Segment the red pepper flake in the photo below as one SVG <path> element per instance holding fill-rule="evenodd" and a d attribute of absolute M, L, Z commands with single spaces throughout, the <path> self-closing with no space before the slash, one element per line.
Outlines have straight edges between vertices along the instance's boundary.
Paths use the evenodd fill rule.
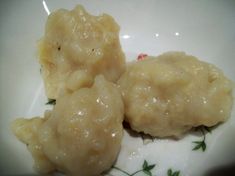
<path fill-rule="evenodd" d="M 148 56 L 149 55 L 142 53 L 138 55 L 137 59 L 138 61 L 142 60 L 146 59 L 144 58 Z"/>

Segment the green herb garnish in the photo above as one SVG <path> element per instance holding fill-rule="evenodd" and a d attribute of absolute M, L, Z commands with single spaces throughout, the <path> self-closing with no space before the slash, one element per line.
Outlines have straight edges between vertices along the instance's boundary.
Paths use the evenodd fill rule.
<path fill-rule="evenodd" d="M 123 173 L 128 176 L 133 176 L 137 174 L 138 173 L 143 172 L 145 175 L 152 176 L 152 172 L 151 171 L 155 166 L 155 164 L 149 165 L 147 161 L 145 159 L 144 162 L 142 166 L 142 169 L 138 170 L 135 172 L 131 174 L 115 166 L 113 166 L 111 167 Z"/>
<path fill-rule="evenodd" d="M 193 149 L 193 150 L 197 150 L 202 149 L 203 153 L 205 151 L 207 146 L 206 145 L 205 141 L 206 137 L 203 126 L 200 130 L 203 135 L 203 139 L 200 141 L 193 141 L 194 144 L 196 144 L 194 148 Z"/>
<path fill-rule="evenodd" d="M 152 176 L 151 170 L 155 167 L 155 164 L 149 165 L 148 164 L 146 160 L 144 160 L 144 162 L 142 166 L 142 170 L 146 175 L 151 176 Z"/>
<path fill-rule="evenodd" d="M 47 101 L 46 105 L 55 105 L 56 103 L 56 99 L 48 99 L 48 103 Z"/>
<path fill-rule="evenodd" d="M 193 149 L 191 150 L 200 150 L 200 148 L 203 152 L 205 151 L 207 147 L 206 142 L 206 134 L 205 132 L 211 133 L 211 131 L 212 127 L 201 126 L 194 129 L 197 131 L 200 130 L 201 134 L 202 132 L 203 138 L 204 139 L 197 141 L 193 141 L 193 142 L 195 145 Z"/>
<path fill-rule="evenodd" d="M 180 176 L 180 171 L 172 171 L 172 169 L 168 169 L 167 174 L 167 176 Z"/>

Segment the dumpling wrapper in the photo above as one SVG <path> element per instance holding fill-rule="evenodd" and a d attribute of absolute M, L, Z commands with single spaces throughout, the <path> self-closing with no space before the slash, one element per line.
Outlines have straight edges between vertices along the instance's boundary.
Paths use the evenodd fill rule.
<path fill-rule="evenodd" d="M 42 67 L 41 70 L 44 81 L 47 98 L 56 99 L 61 95 L 68 92 L 72 92 L 82 87 L 91 86 L 96 75 L 101 74 L 109 81 L 115 82 L 125 70 L 125 57 L 120 45 L 119 38 L 119 26 L 112 17 L 106 14 L 95 16 L 88 14 L 82 6 L 78 5 L 74 9 L 70 11 L 63 9 L 61 9 L 51 13 L 48 18 L 46 24 L 44 37 L 39 42 L 38 48 L 39 54 L 39 61 Z"/>
<path fill-rule="evenodd" d="M 112 166 L 118 155 L 121 146 L 121 142 L 123 134 L 123 129 L 122 124 L 124 116 L 124 108 L 120 93 L 114 84 L 105 80 L 103 76 L 97 76 L 93 85 L 91 88 L 82 88 L 70 94 L 66 94 L 58 99 L 52 111 L 46 111 L 44 118 L 20 119 L 15 120 L 12 124 L 12 129 L 19 140 L 26 144 L 35 161 L 35 168 L 41 173 L 48 173 L 57 170 L 72 176 L 96 176 L 107 170 Z"/>
<path fill-rule="evenodd" d="M 131 128 L 139 132 L 143 132 L 150 135 L 159 137 L 174 136 L 179 136 L 193 127 L 196 127 L 202 125 L 209 126 L 213 126 L 220 122 L 223 122 L 229 118 L 231 111 L 233 99 L 232 96 L 232 84 L 230 80 L 225 77 L 222 71 L 213 65 L 200 61 L 195 57 L 187 55 L 182 52 L 168 52 L 156 57 L 148 57 L 142 61 L 132 63 L 127 67 L 127 71 L 122 75 L 118 83 L 122 92 L 125 108 L 125 120 L 129 122 Z"/>

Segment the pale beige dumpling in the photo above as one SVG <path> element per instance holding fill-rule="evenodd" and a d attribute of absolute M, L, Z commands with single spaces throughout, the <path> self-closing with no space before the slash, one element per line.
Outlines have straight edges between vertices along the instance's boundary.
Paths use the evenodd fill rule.
<path fill-rule="evenodd" d="M 120 93 L 114 84 L 107 81 L 101 76 L 96 77 L 94 85 L 90 88 L 82 88 L 71 94 L 67 94 L 57 99 L 56 105 L 52 111 L 47 111 L 44 118 L 22 119 L 18 119 L 12 124 L 12 128 L 16 136 L 27 145 L 35 161 L 35 167 L 39 172 L 44 173 L 52 172 L 56 170 L 62 171 L 63 173 L 74 176 L 97 176 L 104 171 L 109 169 L 113 164 L 116 159 L 120 149 L 123 132 L 122 124 L 124 112 L 124 108 Z"/>
<path fill-rule="evenodd" d="M 39 61 L 42 67 L 41 69 L 46 91 L 47 97 L 53 99 L 57 99 L 58 96 L 68 92 L 72 92 L 82 87 L 92 85 L 95 76 L 99 74 L 103 74 L 107 80 L 114 82 L 118 79 L 125 69 L 125 57 L 120 45 L 119 38 L 119 26 L 111 16 L 105 14 L 98 16 L 93 16 L 87 13 L 82 6 L 78 5 L 74 9 L 70 11 L 63 9 L 58 10 L 50 14 L 47 20 L 46 24 L 44 37 L 39 41 Z"/>
<path fill-rule="evenodd" d="M 212 126 L 229 118 L 232 105 L 232 83 L 223 74 L 221 70 L 210 64 L 200 61 L 195 57 L 186 55 L 182 52 L 169 52 L 156 57 L 147 57 L 145 60 L 132 63 L 128 66 L 127 70 L 121 77 L 118 83 L 122 92 L 125 108 L 126 121 L 130 123 L 131 128 L 139 132 L 143 132 L 151 135 L 160 137 L 171 136 L 179 136 L 186 131 L 194 127 L 202 125 L 208 126 Z"/>

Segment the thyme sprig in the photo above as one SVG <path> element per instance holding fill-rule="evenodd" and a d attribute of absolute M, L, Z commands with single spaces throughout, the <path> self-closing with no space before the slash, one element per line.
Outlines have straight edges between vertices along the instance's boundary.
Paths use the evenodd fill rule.
<path fill-rule="evenodd" d="M 202 149 L 203 153 L 205 151 L 207 146 L 205 141 L 206 137 L 203 127 L 202 129 L 201 127 L 200 131 L 201 131 L 203 135 L 203 139 L 200 141 L 193 141 L 194 144 L 196 144 L 193 149 L 193 150 L 197 150 Z"/>
<path fill-rule="evenodd" d="M 148 176 L 152 176 L 152 172 L 150 171 L 157 165 L 153 164 L 149 165 L 147 161 L 145 159 L 144 162 L 142 166 L 142 169 L 138 170 L 135 172 L 131 174 L 115 166 L 112 166 L 112 168 L 117 170 L 128 176 L 133 176 L 137 174 L 138 173 L 142 172 L 146 175 Z"/>
<path fill-rule="evenodd" d="M 211 133 L 211 131 L 212 127 L 201 126 L 199 127 L 198 127 L 194 130 L 198 131 L 199 129 L 200 131 L 201 132 L 203 136 L 202 140 L 196 141 L 191 142 L 195 145 L 192 150 L 200 150 L 200 148 L 203 152 L 205 151 L 207 147 L 206 140 L 206 131 L 207 133 Z"/>

